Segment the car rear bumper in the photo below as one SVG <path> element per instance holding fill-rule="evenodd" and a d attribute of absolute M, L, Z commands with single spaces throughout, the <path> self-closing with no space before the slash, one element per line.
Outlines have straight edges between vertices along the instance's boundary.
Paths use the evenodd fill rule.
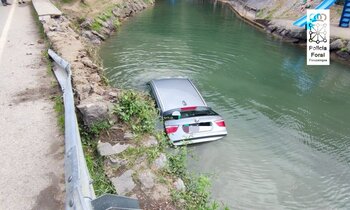
<path fill-rule="evenodd" d="M 219 134 L 214 135 L 206 136 L 205 136 L 190 138 L 175 140 L 170 139 L 174 145 L 178 146 L 183 145 L 191 144 L 202 143 L 206 142 L 215 141 L 220 139 L 226 136 L 227 134 L 227 132 Z"/>

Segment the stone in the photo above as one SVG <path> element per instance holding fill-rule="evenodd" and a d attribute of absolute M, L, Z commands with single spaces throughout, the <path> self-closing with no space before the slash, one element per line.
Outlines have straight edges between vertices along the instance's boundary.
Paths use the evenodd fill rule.
<path fill-rule="evenodd" d="M 335 41 L 331 42 L 330 46 L 330 50 L 332 51 L 341 49 L 345 47 L 345 46 L 342 40 L 340 39 L 336 39 Z"/>
<path fill-rule="evenodd" d="M 348 41 L 347 47 L 346 47 L 348 52 L 350 53 L 350 41 Z"/>
<path fill-rule="evenodd" d="M 147 138 L 143 140 L 142 145 L 146 147 L 152 147 L 158 145 L 158 143 L 157 139 L 153 136 L 151 136 L 147 137 Z"/>
<path fill-rule="evenodd" d="M 77 107 L 81 114 L 85 125 L 90 126 L 95 123 L 98 122 L 102 121 L 107 119 L 109 114 L 108 113 L 108 106 L 106 103 L 102 102 L 97 102 L 99 101 L 94 102 L 82 101 Z"/>
<path fill-rule="evenodd" d="M 123 144 L 125 145 L 120 144 L 116 144 L 112 146 L 110 143 L 100 142 L 99 141 L 97 148 L 101 156 L 108 156 L 112 155 L 119 154 L 127 149 L 127 148 L 131 146 L 128 144 Z"/>
<path fill-rule="evenodd" d="M 132 191 L 136 185 L 132 178 L 132 176 L 134 173 L 134 171 L 133 170 L 129 170 L 125 172 L 120 176 L 118 177 L 111 178 L 111 181 L 114 186 L 116 190 L 118 195 L 122 195 L 124 196 L 128 193 Z"/>
<path fill-rule="evenodd" d="M 111 91 L 107 94 L 112 98 L 118 98 L 119 96 L 119 92 L 115 91 Z"/>
<path fill-rule="evenodd" d="M 82 34 L 82 36 L 89 40 L 93 43 L 95 44 L 99 44 L 101 43 L 101 39 L 97 36 L 92 33 L 92 31 L 83 31 Z"/>
<path fill-rule="evenodd" d="M 138 177 L 139 177 L 139 180 L 143 188 L 149 189 L 153 187 L 155 184 L 154 182 L 155 176 L 150 170 L 146 170 L 146 171 L 141 172 Z"/>
<path fill-rule="evenodd" d="M 106 38 L 102 35 L 96 31 L 92 30 L 92 32 L 91 30 L 92 34 L 96 35 L 98 37 L 102 40 L 105 41 Z"/>
<path fill-rule="evenodd" d="M 119 157 L 113 156 L 109 156 L 110 164 L 111 162 L 112 166 L 116 166 L 118 167 L 126 165 L 128 162 L 127 160 L 118 158 Z"/>
<path fill-rule="evenodd" d="M 185 185 L 182 179 L 179 178 L 174 182 L 174 186 L 176 190 L 181 191 L 185 191 L 186 189 Z"/>
<path fill-rule="evenodd" d="M 128 130 L 128 131 L 125 132 L 124 136 L 124 140 L 131 140 L 135 137 L 134 136 L 132 132 Z"/>
<path fill-rule="evenodd" d="M 101 77 L 96 73 L 94 73 L 90 75 L 89 80 L 91 82 L 99 83 L 101 81 Z"/>
<path fill-rule="evenodd" d="M 345 60 L 350 60 L 350 53 L 349 53 L 345 51 L 340 50 L 335 53 L 341 58 Z"/>
<path fill-rule="evenodd" d="M 153 168 L 157 170 L 161 169 L 165 167 L 167 163 L 167 158 L 165 154 L 163 153 L 161 153 L 157 159 L 156 158 L 152 165 Z"/>
<path fill-rule="evenodd" d="M 93 20 L 89 18 L 87 18 L 84 22 L 80 24 L 81 28 L 88 29 L 88 30 L 92 28 L 91 27 L 93 22 Z"/>
<path fill-rule="evenodd" d="M 50 26 L 49 29 L 51 31 L 56 31 L 57 29 L 57 27 L 55 26 Z"/>
<path fill-rule="evenodd" d="M 141 157 L 137 158 L 136 162 L 135 160 L 135 164 L 133 168 L 133 169 L 137 171 L 143 170 L 147 168 L 148 168 L 148 166 L 147 155 L 142 155 Z"/>
<path fill-rule="evenodd" d="M 119 7 L 115 7 L 117 8 L 113 9 L 112 14 L 113 12 L 114 16 L 119 17 L 121 17 L 121 9 Z"/>
<path fill-rule="evenodd" d="M 302 40 L 306 40 L 306 31 L 304 28 L 300 28 L 296 26 L 293 25 L 293 21 L 292 20 L 274 19 L 269 22 L 266 30 L 271 32 L 272 33 L 273 32 L 281 36 L 286 36 L 290 38 L 298 39 Z"/>
<path fill-rule="evenodd" d="M 83 57 L 85 58 L 81 58 L 83 59 L 81 60 L 84 65 L 88 67 L 93 68 L 93 63 L 90 58 L 86 57 Z"/>

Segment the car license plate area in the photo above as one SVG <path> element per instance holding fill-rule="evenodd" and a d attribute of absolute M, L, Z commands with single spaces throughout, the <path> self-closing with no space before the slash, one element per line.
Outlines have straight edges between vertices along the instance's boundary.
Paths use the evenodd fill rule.
<path fill-rule="evenodd" d="M 212 126 L 210 122 L 203 122 L 201 123 L 189 124 L 181 126 L 183 127 L 183 131 L 186 133 L 194 133 L 210 131 L 212 128 Z"/>

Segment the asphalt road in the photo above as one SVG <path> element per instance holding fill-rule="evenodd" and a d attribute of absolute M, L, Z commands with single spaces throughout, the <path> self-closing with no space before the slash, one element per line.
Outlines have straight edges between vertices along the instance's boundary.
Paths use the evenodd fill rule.
<path fill-rule="evenodd" d="M 48 73 L 46 65 L 43 61 L 42 51 L 46 49 L 39 35 L 38 28 L 32 15 L 29 3 L 25 5 L 19 5 L 14 2 L 8 1 L 14 5 L 4 7 L 0 4 L 0 131 L 0 205 L 0 209 L 33 209 L 38 210 L 63 209 L 64 197 L 64 180 L 63 173 L 64 145 L 63 136 L 58 128 L 56 114 L 53 108 L 54 104 L 50 97 L 55 89 L 51 85 L 52 76 Z"/>

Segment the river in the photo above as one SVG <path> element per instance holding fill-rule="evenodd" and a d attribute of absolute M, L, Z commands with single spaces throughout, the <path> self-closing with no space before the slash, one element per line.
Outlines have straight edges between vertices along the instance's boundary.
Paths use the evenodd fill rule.
<path fill-rule="evenodd" d="M 154 8 L 149 9 L 123 23 L 120 29 L 102 46 L 101 53 L 108 78 L 115 87 L 131 87 L 143 90 L 151 79 L 174 76 L 184 76 L 192 79 L 209 105 L 225 118 L 229 135 L 220 141 L 192 146 L 193 153 L 196 158 L 188 160 L 190 169 L 197 172 L 213 174 L 212 194 L 214 198 L 226 204 L 233 209 L 350 209 L 350 67 L 333 62 L 328 67 L 305 66 L 305 50 L 275 39 L 243 22 L 229 9 L 221 5 L 195 0 L 158 0 Z"/>

